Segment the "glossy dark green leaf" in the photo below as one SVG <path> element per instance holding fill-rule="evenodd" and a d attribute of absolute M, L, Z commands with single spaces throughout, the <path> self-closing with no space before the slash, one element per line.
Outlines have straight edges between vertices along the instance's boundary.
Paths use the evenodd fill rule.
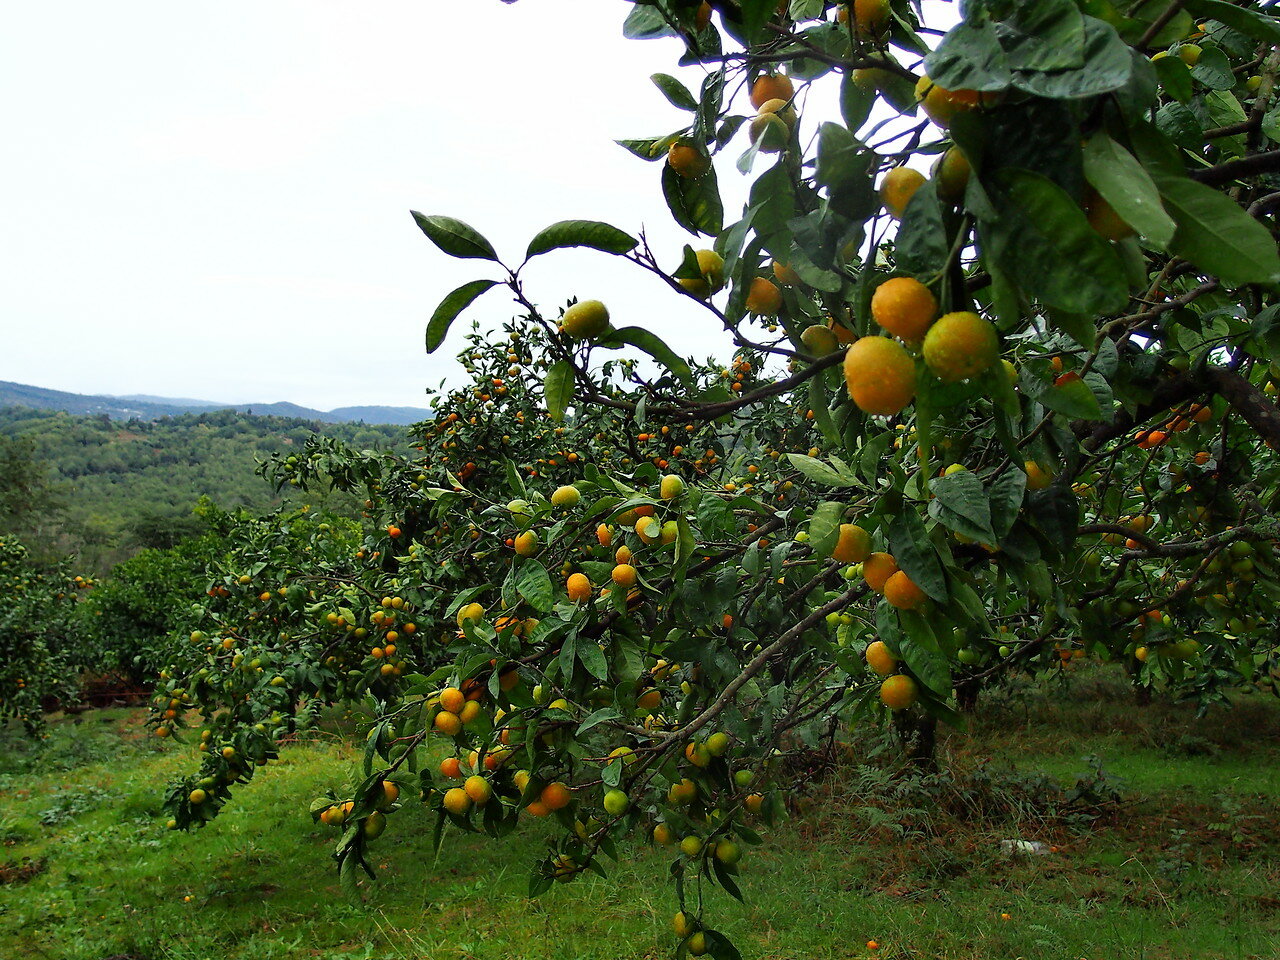
<path fill-rule="evenodd" d="M 1191 0 L 1187 4 L 1187 8 L 1198 17 L 1214 19 L 1247 35 L 1273 44 L 1280 43 L 1280 22 L 1273 15 L 1269 15 L 1251 6 L 1240 6 L 1221 0 Z"/>
<path fill-rule="evenodd" d="M 548 571 L 536 560 L 526 558 L 521 561 L 516 574 L 516 586 L 519 593 L 535 610 L 544 613 L 551 609 L 554 597 L 552 584 Z"/>
<path fill-rule="evenodd" d="M 1275 239 L 1270 232 L 1225 194 L 1184 177 L 1160 176 L 1155 179 L 1165 206 L 1178 226 L 1169 250 L 1215 276 L 1230 286 L 1250 283 L 1269 284 L 1280 281 L 1280 260 Z"/>
<path fill-rule="evenodd" d="M 1167 56 L 1153 62 L 1160 84 L 1168 94 L 1177 100 L 1184 103 L 1190 99 L 1193 93 L 1193 85 L 1191 73 L 1184 62 L 1178 56 Z"/>
<path fill-rule="evenodd" d="M 899 641 L 899 651 L 903 661 L 913 676 L 928 688 L 940 696 L 947 697 L 951 691 L 950 665 L 944 656 L 930 649 L 920 638 L 929 628 L 923 617 L 915 611 L 899 611 L 904 634 Z"/>
<path fill-rule="evenodd" d="M 623 25 L 623 35 L 628 39 L 651 39 L 676 35 L 675 29 L 671 26 L 658 7 L 637 5 L 633 6 Z"/>
<path fill-rule="evenodd" d="M 1084 18 L 1073 0 L 1035 0 L 1014 5 L 1010 15 L 1002 21 L 1003 32 L 1001 43 L 1010 66 L 1015 70 L 1040 72 L 1078 69 L 1084 66 Z"/>
<path fill-rule="evenodd" d="M 1099 132 L 1086 143 L 1083 154 L 1086 178 L 1122 219 L 1162 251 L 1173 238 L 1175 224 L 1164 208 L 1154 181 L 1144 168 L 1132 155 L 1103 132 Z"/>
<path fill-rule="evenodd" d="M 1085 64 L 1080 68 L 1048 72 L 1022 70 L 1014 72 L 1013 86 L 1033 95 L 1054 99 L 1077 99 L 1109 93 L 1125 86 L 1132 74 L 1132 61 L 1129 48 L 1111 25 L 1091 17 L 1084 17 Z"/>
<path fill-rule="evenodd" d="M 635 156 L 650 162 L 666 158 L 671 146 L 684 135 L 684 131 L 657 138 L 621 140 L 614 141 Z"/>
<path fill-rule="evenodd" d="M 843 121 L 848 130 L 855 133 L 867 120 L 876 99 L 876 92 L 873 87 L 855 82 L 853 72 L 849 71 L 842 75 L 840 93 L 840 108 Z"/>
<path fill-rule="evenodd" d="M 947 234 L 943 223 L 942 208 L 937 196 L 935 182 L 931 179 L 918 188 L 904 211 L 895 241 L 898 265 L 907 271 L 918 276 L 927 276 L 940 273 L 945 267 L 949 250 Z"/>
<path fill-rule="evenodd" d="M 567 360 L 559 360 L 547 372 L 544 382 L 544 397 L 548 414 L 553 421 L 559 422 L 563 421 L 566 409 L 573 396 L 575 384 L 574 370 Z"/>
<path fill-rule="evenodd" d="M 650 79 L 658 88 L 672 105 L 692 112 L 698 110 L 698 104 L 690 91 L 677 79 L 667 74 L 657 73 L 652 75 Z"/>
<path fill-rule="evenodd" d="M 969 470 L 962 470 L 931 480 L 929 489 L 934 498 L 929 504 L 929 513 L 950 529 L 984 543 L 994 544 L 997 538 L 991 525 L 992 521 L 988 494 L 978 476 Z"/>
<path fill-rule="evenodd" d="M 687 362 L 673 351 L 660 337 L 648 330 L 634 326 L 628 326 L 611 331 L 599 340 L 597 345 L 610 349 L 615 349 L 623 345 L 631 345 L 643 351 L 666 368 L 685 386 L 691 386 L 693 382 L 692 372 Z"/>
<path fill-rule="evenodd" d="M 1012 69 L 998 38 L 996 27 L 992 23 L 972 24 L 962 22 L 947 32 L 934 51 L 925 60 L 925 72 L 934 82 L 946 89 L 971 89 L 983 91 L 992 91 L 1006 89 L 1013 80 Z"/>
<path fill-rule="evenodd" d="M 991 178 L 990 193 L 1000 213 L 996 220 L 983 224 L 982 232 L 1003 270 L 1029 294 L 1061 309 L 1079 313 L 1107 314 L 1121 311 L 1128 300 L 1127 285 L 1120 259 L 1104 239 L 1090 227 L 1081 208 L 1061 188 L 1043 176 L 1026 170 L 1004 169 Z"/>
<path fill-rule="evenodd" d="M 446 296 L 437 307 L 427 325 L 425 336 L 426 351 L 430 353 L 435 351 L 443 342 L 451 325 L 466 307 L 482 294 L 496 285 L 498 281 L 488 280 L 476 280 L 463 285 Z"/>
<path fill-rule="evenodd" d="M 1179 146 L 1188 150 L 1198 150 L 1204 141 L 1202 126 L 1191 109 L 1181 103 L 1171 102 L 1163 105 L 1156 114 L 1155 125 L 1159 131 Z"/>
<path fill-rule="evenodd" d="M 928 595 L 939 602 L 946 602 L 948 597 L 945 574 L 933 544 L 923 523 L 912 505 L 904 503 L 904 508 L 893 518 L 888 527 L 890 550 L 902 570 Z"/>
<path fill-rule="evenodd" d="M 446 254 L 459 258 L 472 258 L 498 261 L 498 256 L 489 241 L 467 224 L 454 218 L 437 215 L 425 215 L 413 210 L 412 215 L 419 228 Z"/>
<path fill-rule="evenodd" d="M 837 487 L 848 487 L 857 485 L 856 478 L 842 473 L 824 462 L 802 454 L 790 453 L 786 455 L 791 465 L 807 478 L 824 486 Z"/>
<path fill-rule="evenodd" d="M 998 536 L 998 542 L 1003 542 L 1017 519 L 1026 494 L 1026 475 L 1019 465 L 1002 473 L 988 485 L 993 532 Z"/>
<path fill-rule="evenodd" d="M 723 220 L 723 207 L 719 192 L 715 167 L 710 168 L 707 174 L 695 180 L 680 177 L 669 164 L 664 164 L 662 175 L 663 194 L 673 217 L 680 226 L 695 235 L 702 234 L 714 236 L 721 231 Z"/>
<path fill-rule="evenodd" d="M 1210 46 L 1204 48 L 1197 63 L 1190 70 L 1190 75 L 1198 82 L 1211 90 L 1228 90 L 1233 88 L 1236 82 L 1231 65 L 1226 55 L 1216 47 Z"/>
<path fill-rule="evenodd" d="M 839 528 L 846 507 L 844 503 L 828 501 L 819 505 L 811 515 L 809 525 L 809 543 L 816 556 L 828 556 L 837 543 Z"/>
<path fill-rule="evenodd" d="M 611 254 L 619 255 L 634 249 L 638 241 L 623 231 L 607 223 L 587 220 L 565 220 L 552 225 L 544 229 L 531 240 L 526 255 L 526 259 L 558 248 L 587 247 Z"/>

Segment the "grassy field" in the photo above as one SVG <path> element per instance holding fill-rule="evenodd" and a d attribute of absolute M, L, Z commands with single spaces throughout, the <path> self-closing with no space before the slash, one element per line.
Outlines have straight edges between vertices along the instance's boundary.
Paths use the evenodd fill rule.
<path fill-rule="evenodd" d="M 714 923 L 736 939 L 746 958 L 848 960 L 873 956 L 893 960 L 1280 958 L 1280 706 L 1258 695 L 1197 721 L 1190 709 L 1160 704 L 1135 710 L 1115 677 L 1088 671 L 1060 690 L 1002 695 L 985 704 L 971 730 L 945 736 L 942 775 L 893 779 L 882 766 L 844 762 L 801 799 L 797 815 L 743 861 L 745 907 L 720 894 L 711 903 Z M 329 735 L 292 747 L 201 834 L 173 835 L 157 820 L 162 782 L 194 762 L 184 749 L 145 738 L 136 711 L 111 710 L 55 719 L 45 740 L 33 743 L 12 728 L 0 736 L 0 957 L 69 960 L 259 958 L 513 958 L 659 958 L 672 952 L 665 854 L 642 847 L 612 870 L 613 883 L 592 878 L 556 888 L 534 902 L 524 898 L 529 864 L 543 841 L 535 828 L 501 845 L 455 834 L 433 855 L 428 817 L 413 805 L 396 816 L 379 846 L 378 878 L 356 901 L 341 893 L 328 856 L 334 836 L 304 815 L 310 797 L 343 780 L 356 761 L 352 747 Z M 1038 840 L 1055 848 L 1048 855 L 1010 859 L 999 850 L 1004 839 Z M 869 756 L 884 745 L 871 741 L 853 748 L 854 757 Z M 1074 802 L 1070 790 L 1081 776 L 1088 787 Z"/>

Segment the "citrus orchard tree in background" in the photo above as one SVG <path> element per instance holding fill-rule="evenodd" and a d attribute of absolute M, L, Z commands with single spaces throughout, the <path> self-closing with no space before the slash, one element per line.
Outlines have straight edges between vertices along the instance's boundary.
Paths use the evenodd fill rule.
<path fill-rule="evenodd" d="M 667 209 L 695 239 L 685 250 L 659 250 L 608 223 L 566 220 L 538 233 L 518 261 L 502 255 L 473 227 L 444 215 L 414 215 L 438 249 L 481 268 L 434 310 L 425 338 L 434 351 L 469 304 L 496 287 L 514 297 L 519 314 L 500 335 L 473 336 L 462 356 L 469 384 L 439 398 L 415 459 L 365 456 L 324 441 L 271 467 L 277 482 L 363 491 L 369 521 L 361 542 L 277 517 L 247 535 L 218 582 L 188 656 L 165 674 L 157 726 L 180 731 L 186 704 L 204 710 L 205 769 L 170 790 L 174 826 L 205 822 L 314 704 L 360 698 L 370 718 L 365 759 L 353 787 L 316 800 L 312 815 L 339 830 L 337 858 L 348 880 L 405 802 L 424 802 L 447 828 L 505 834 L 527 819 L 551 824 L 551 846 L 530 877 L 532 893 L 604 866 L 630 842 L 670 847 L 680 955 L 737 956 L 704 906 L 713 885 L 739 896 L 737 876 L 801 779 L 802 759 L 857 723 L 892 716 L 927 763 L 933 719 L 954 720 L 982 686 L 1014 670 L 1047 676 L 1085 655 L 1126 664 L 1140 690 L 1159 683 L 1210 703 L 1232 688 L 1274 687 L 1279 413 L 1270 397 L 1279 353 L 1275 211 L 1280 205 L 1280 114 L 1274 108 L 1280 24 L 1256 7 L 1217 0 L 993 0 L 964 4 L 961 22 L 940 27 L 906 1 L 630 2 L 629 37 L 676 37 L 705 78 L 696 92 L 665 73 L 653 80 L 683 119 L 670 135 L 622 145 L 656 167 Z M 724 332 L 725 364 L 694 364 L 599 290 L 564 291 L 566 308 L 539 307 L 524 287 L 523 264 L 564 247 L 591 247 L 654 275 Z M 717 179 L 734 171 L 751 182 L 742 214 L 726 218 Z M 840 116 L 810 119 L 809 98 L 833 87 Z"/>

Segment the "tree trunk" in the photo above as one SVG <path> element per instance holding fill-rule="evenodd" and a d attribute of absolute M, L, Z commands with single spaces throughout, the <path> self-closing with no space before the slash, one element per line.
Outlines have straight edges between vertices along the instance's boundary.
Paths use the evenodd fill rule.
<path fill-rule="evenodd" d="M 932 715 L 918 714 L 912 711 L 903 711 L 895 716 L 895 726 L 903 746 L 903 756 L 908 765 L 922 772 L 936 772 L 937 768 L 936 747 L 937 721 Z"/>

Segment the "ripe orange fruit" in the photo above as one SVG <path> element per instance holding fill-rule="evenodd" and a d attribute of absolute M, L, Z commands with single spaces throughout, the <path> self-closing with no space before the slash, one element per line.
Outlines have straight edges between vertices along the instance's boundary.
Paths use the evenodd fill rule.
<path fill-rule="evenodd" d="M 433 724 L 435 730 L 447 736 L 455 736 L 462 730 L 462 722 L 459 715 L 449 711 L 442 710 L 436 714 Z"/>
<path fill-rule="evenodd" d="M 886 599 L 890 604 L 900 609 L 914 609 L 922 604 L 927 597 L 923 590 L 904 572 L 900 570 L 891 575 L 885 583 L 883 592 Z"/>
<path fill-rule="evenodd" d="M 459 688 L 453 687 L 448 687 L 441 692 L 439 701 L 442 709 L 452 713 L 460 713 L 465 706 L 466 702 L 465 694 Z"/>
<path fill-rule="evenodd" d="M 896 670 L 898 661 L 892 654 L 886 644 L 882 641 L 877 640 L 869 644 L 865 652 L 866 661 L 873 671 L 883 677 L 889 676 Z"/>
<path fill-rule="evenodd" d="M 887 172 L 881 182 L 879 193 L 882 202 L 888 212 L 896 219 L 900 219 L 909 202 L 919 188 L 926 182 L 926 178 L 916 170 L 903 166 L 899 166 Z"/>
<path fill-rule="evenodd" d="M 712 159 L 695 146 L 677 141 L 671 145 L 668 154 L 668 163 L 680 177 L 693 180 L 699 179 L 707 173 L 712 164 Z"/>
<path fill-rule="evenodd" d="M 952 146 L 938 159 L 931 171 L 936 187 L 937 194 L 940 200 L 958 206 L 963 200 L 971 173 L 971 166 L 965 154 L 957 147 Z"/>
<path fill-rule="evenodd" d="M 538 551 L 538 539 L 536 533 L 532 531 L 525 531 L 514 538 L 514 547 L 515 551 L 519 556 L 526 557 L 531 557 Z"/>
<path fill-rule="evenodd" d="M 1028 460 L 1024 464 L 1024 469 L 1027 475 L 1027 487 L 1032 490 L 1039 490 L 1047 487 L 1052 483 L 1053 474 L 1047 471 L 1036 462 Z"/>
<path fill-rule="evenodd" d="M 938 313 L 938 303 L 928 287 L 911 277 L 895 277 L 886 281 L 876 288 L 871 301 L 872 318 L 888 332 L 908 342 L 918 342 L 924 337 Z"/>
<path fill-rule="evenodd" d="M 918 685 L 910 676 L 898 674 L 885 679 L 881 686 L 879 697 L 883 703 L 892 710 L 897 711 L 910 707 L 918 698 L 919 692 Z"/>
<path fill-rule="evenodd" d="M 638 575 L 636 568 L 629 564 L 619 564 L 613 568 L 611 576 L 614 583 L 623 588 L 629 588 L 635 585 Z"/>
<path fill-rule="evenodd" d="M 531 815 L 537 817 L 547 817 L 551 811 L 541 800 L 535 800 L 526 806 L 526 811 Z"/>
<path fill-rule="evenodd" d="M 968 379 L 982 373 L 998 360 L 999 344 L 995 327 L 987 320 L 972 312 L 960 311 L 943 315 L 929 330 L 924 339 L 923 352 L 926 364 L 939 379 L 950 383 Z"/>
<path fill-rule="evenodd" d="M 751 105 L 758 110 L 767 102 L 777 99 L 788 101 L 794 96 L 794 88 L 790 79 L 782 74 L 763 74 L 756 79 L 752 87 L 750 98 Z"/>
<path fill-rule="evenodd" d="M 838 20 L 843 23 L 847 21 L 851 11 L 853 16 L 855 36 L 863 40 L 881 40 L 887 35 L 891 17 L 891 13 L 889 0 L 855 0 L 852 4 L 842 5 L 838 12 Z"/>
<path fill-rule="evenodd" d="M 466 791 L 460 787 L 454 787 L 445 792 L 443 802 L 444 808 L 450 813 L 456 816 L 464 816 L 470 810 L 472 802 Z"/>
<path fill-rule="evenodd" d="M 606 306 L 600 300 L 587 300 L 578 302 L 567 308 L 561 320 L 565 333 L 575 339 L 596 339 L 608 329 L 610 317 Z"/>
<path fill-rule="evenodd" d="M 774 259 L 772 263 L 772 271 L 777 282 L 786 286 L 795 286 L 802 282 L 798 273 L 790 266 Z"/>
<path fill-rule="evenodd" d="M 1092 229 L 1107 240 L 1118 241 L 1134 235 L 1136 231 L 1118 215 L 1110 203 L 1095 191 L 1089 188 L 1085 194 L 1084 207 L 1088 223 Z"/>
<path fill-rule="evenodd" d="M 871 542 L 870 535 L 865 529 L 858 525 L 850 523 L 845 523 L 840 525 L 838 538 L 835 546 L 830 554 L 831 558 L 841 563 L 861 563 L 871 554 Z"/>
<path fill-rule="evenodd" d="M 450 779 L 457 779 L 461 777 L 461 768 L 459 759 L 456 757 L 446 757 L 439 765 L 439 769 L 442 775 Z"/>
<path fill-rule="evenodd" d="M 723 257 L 714 250 L 702 249 L 694 252 L 701 276 L 697 278 L 677 278 L 677 283 L 695 297 L 705 300 L 724 286 L 723 270 L 724 264 Z"/>
<path fill-rule="evenodd" d="M 465 781 L 464 790 L 469 799 L 477 805 L 485 805 L 492 795 L 492 787 L 484 777 L 474 774 Z"/>
<path fill-rule="evenodd" d="M 762 277 L 752 278 L 746 301 L 746 308 L 748 313 L 758 316 L 777 317 L 782 305 L 782 296 L 778 287 L 770 281 Z"/>
<path fill-rule="evenodd" d="M 911 401 L 915 392 L 916 373 L 914 363 L 904 349 L 896 342 L 886 337 L 868 336 L 858 340 L 848 348 L 844 362 L 844 371 L 847 388 L 856 405 L 865 412 L 875 415 L 890 416 L 898 413 Z"/>
<path fill-rule="evenodd" d="M 583 573 L 574 573 L 567 578 L 566 587 L 569 599 L 576 603 L 589 599 L 592 593 L 592 585 L 589 579 Z"/>
<path fill-rule="evenodd" d="M 957 113 L 974 109 L 980 105 L 995 103 L 999 100 L 999 93 L 981 93 L 970 89 L 948 90 L 933 83 L 927 75 L 923 75 L 917 83 L 915 94 L 917 100 L 928 117 L 936 124 L 945 129 Z"/>
<path fill-rule="evenodd" d="M 890 553 L 878 552 L 870 555 L 863 563 L 862 567 L 864 579 L 873 590 L 882 593 L 888 580 L 899 568 L 894 557 Z"/>
<path fill-rule="evenodd" d="M 553 811 L 563 809 L 572 801 L 572 795 L 568 787 L 557 780 L 547 785 L 542 791 L 540 797 L 541 803 L 545 805 L 547 809 Z"/>

